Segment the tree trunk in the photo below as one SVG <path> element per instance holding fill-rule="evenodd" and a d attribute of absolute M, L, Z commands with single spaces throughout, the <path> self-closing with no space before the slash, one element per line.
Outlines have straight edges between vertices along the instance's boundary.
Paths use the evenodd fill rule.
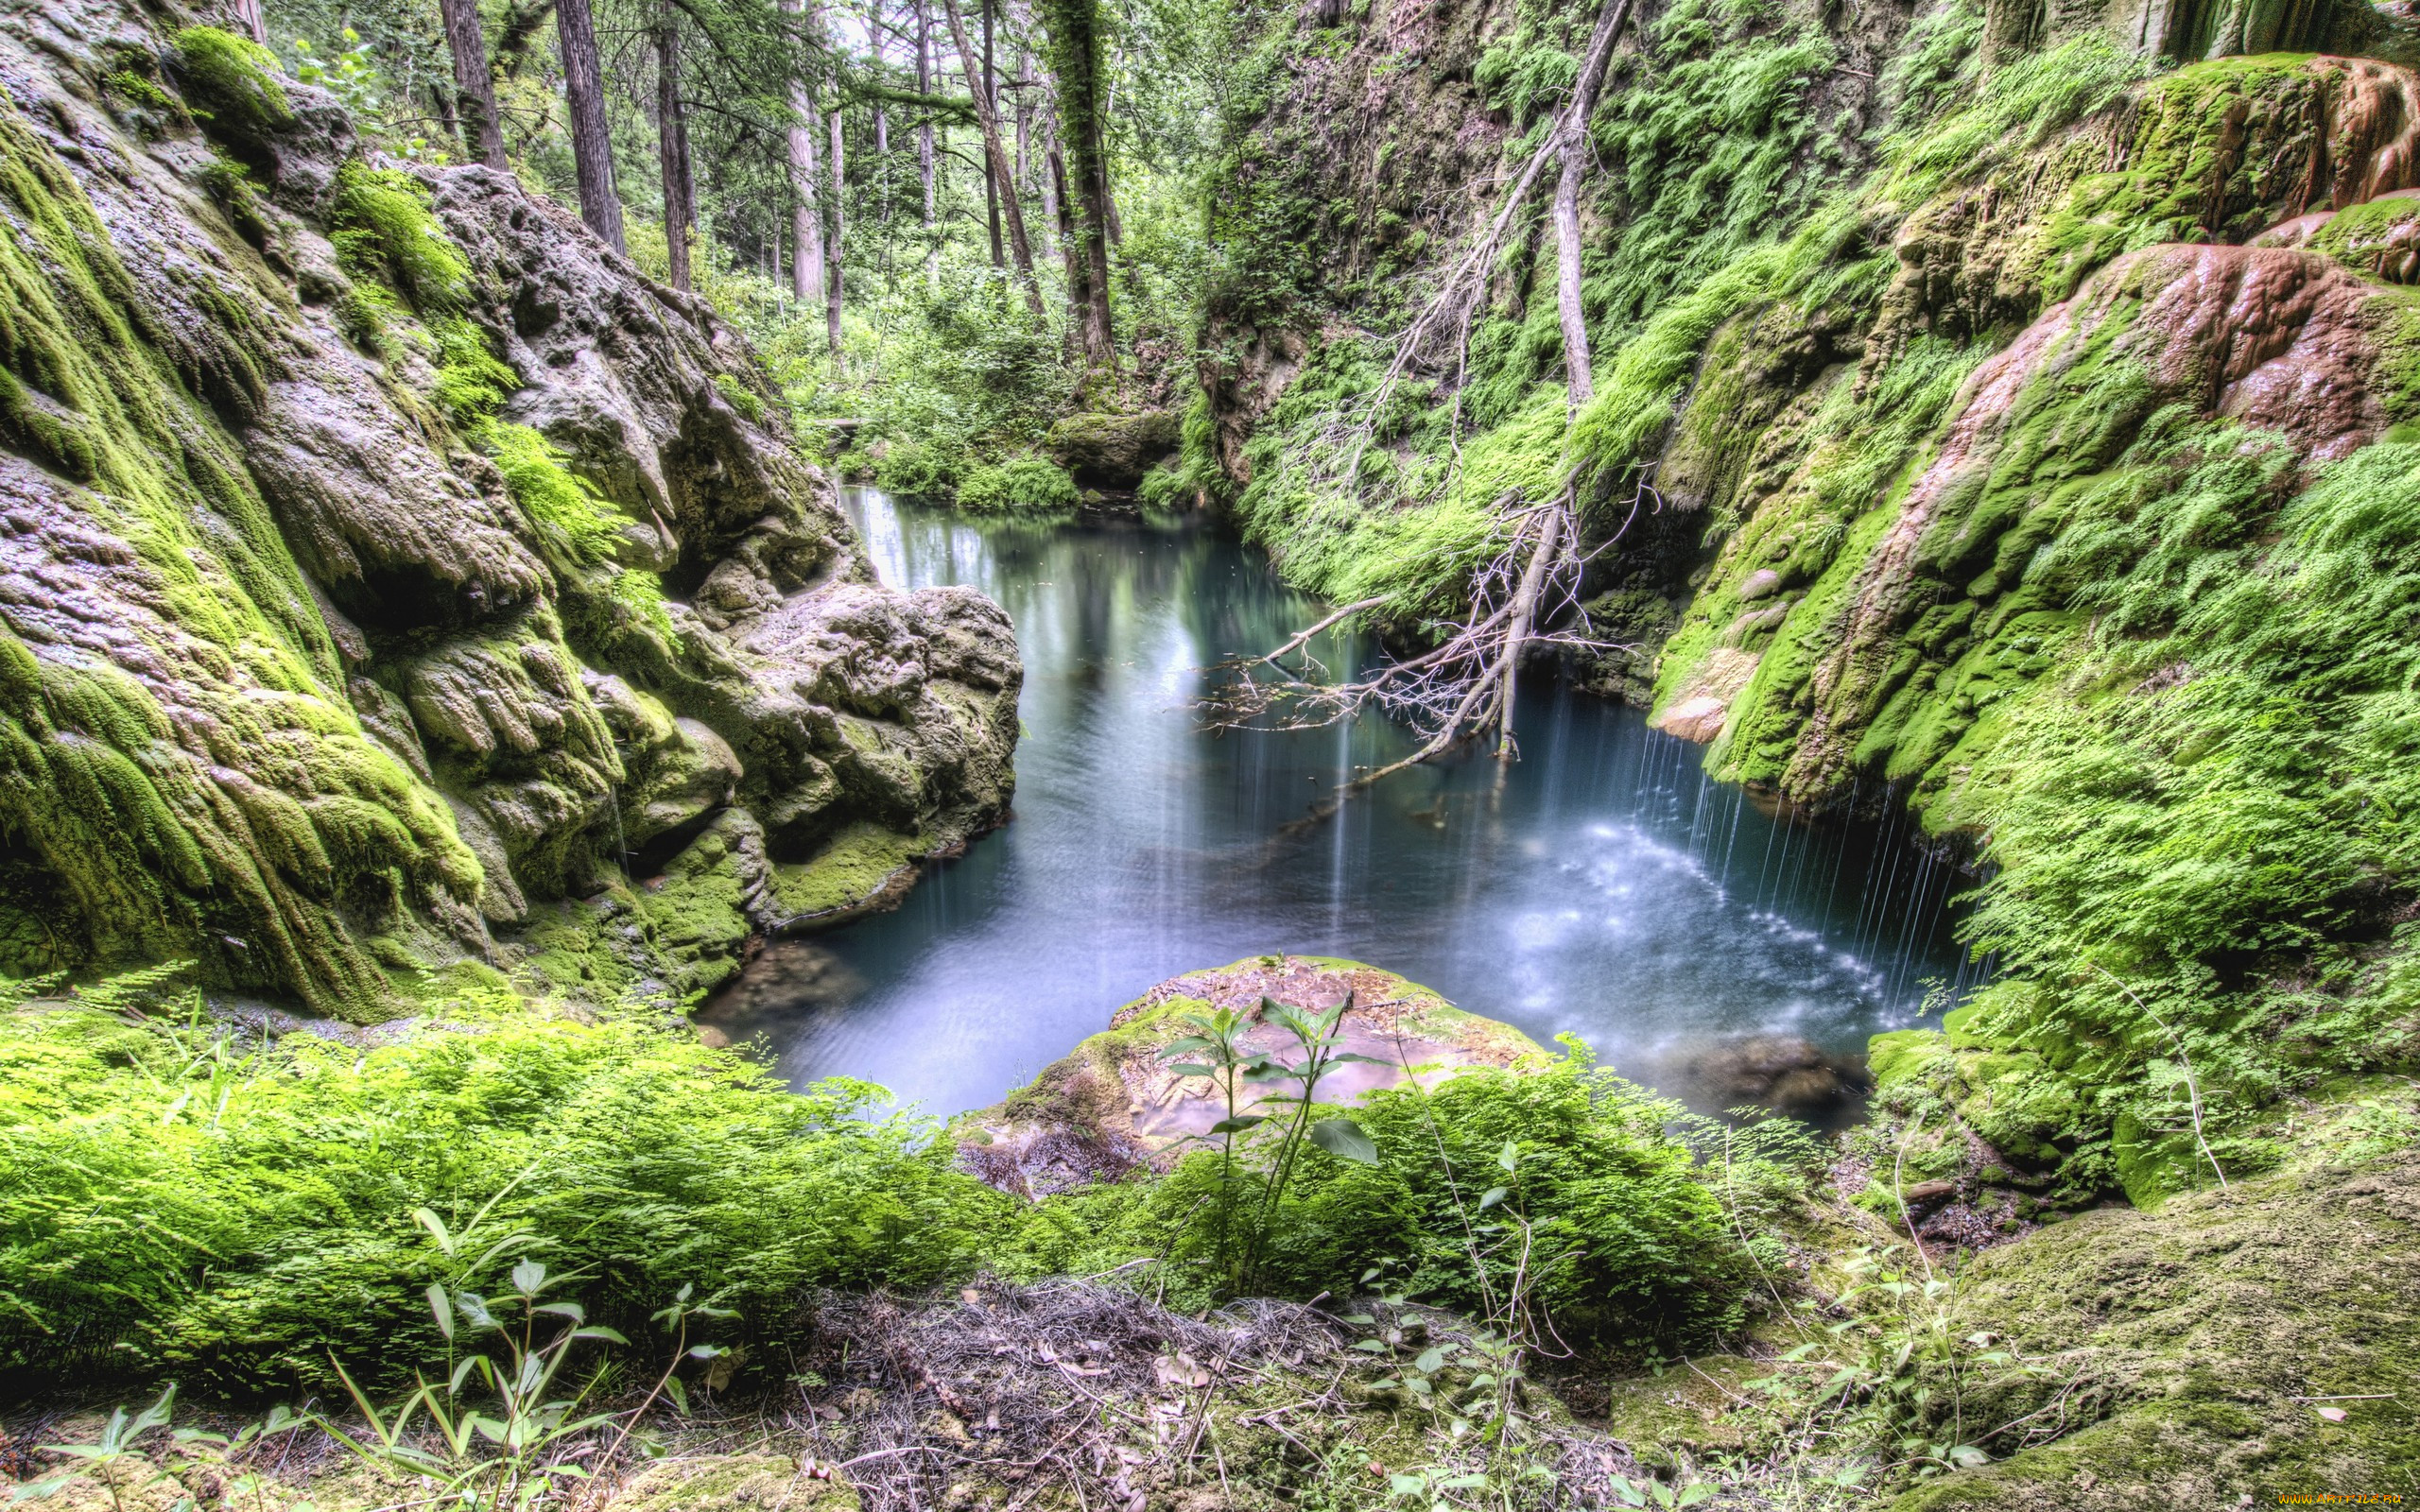
<path fill-rule="evenodd" d="M 1030 116 L 1028 102 L 1030 95 L 1031 72 L 1029 57 L 1021 39 L 1018 49 L 1018 84 L 1014 129 L 1015 144 L 1012 182 L 1016 193 L 1022 194 L 1030 180 L 1030 156 L 1029 152 Z"/>
<path fill-rule="evenodd" d="M 838 374 L 842 365 L 842 318 L 843 310 L 842 262 L 844 223 L 843 188 L 843 112 L 838 104 L 829 116 L 830 232 L 827 247 L 827 335 L 834 369 Z"/>
<path fill-rule="evenodd" d="M 1072 198 L 1067 191 L 1065 163 L 1055 140 L 1046 148 L 1046 184 L 1051 188 L 1046 201 L 1057 227 L 1058 240 L 1063 256 L 1068 305 L 1066 329 L 1071 360 L 1080 361 L 1084 359 L 1091 301 L 1086 269 L 1071 217 Z"/>
<path fill-rule="evenodd" d="M 1077 250 L 1083 263 L 1088 294 L 1082 329 L 1086 365 L 1097 371 L 1115 372 L 1115 363 L 1108 266 L 1109 203 L 1100 123 L 1099 46 L 1094 0 L 1054 0 L 1049 14 L 1052 68 L 1057 75 L 1061 131 L 1077 202 Z"/>
<path fill-rule="evenodd" d="M 571 121 L 576 170 L 583 221 L 617 252 L 627 252 L 621 208 L 617 193 L 597 44 L 589 0 L 558 0 L 556 9 L 559 43 Z"/>
<path fill-rule="evenodd" d="M 1001 201 L 1017 274 L 1030 312 L 1037 322 L 1047 318 L 1035 277 L 1021 207 L 1013 195 Z M 1008 167 L 996 112 L 985 92 L 979 87 L 973 92 L 988 163 L 995 180 L 1006 180 Z M 943 9 L 954 41 L 970 79 L 978 77 L 978 60 L 967 32 L 957 0 L 943 0 Z"/>
<path fill-rule="evenodd" d="M 940 280 L 940 249 L 936 225 L 937 219 L 934 129 L 928 115 L 919 127 L 917 150 L 923 199 L 923 226 L 926 238 L 926 271 L 928 290 L 938 293 Z M 916 19 L 916 76 L 919 94 L 932 94 L 932 56 L 930 22 L 925 0 L 913 0 Z"/>
<path fill-rule="evenodd" d="M 690 238 L 695 217 L 694 192 L 684 115 L 680 96 L 680 47 L 677 11 L 670 0 L 665 0 L 656 32 L 658 73 L 657 103 L 660 172 L 670 283 L 677 290 L 687 291 L 693 287 Z"/>
<path fill-rule="evenodd" d="M 1552 208 L 1558 257 L 1558 310 L 1566 360 L 1567 411 L 1573 415 L 1594 396 L 1591 353 L 1582 293 L 1582 249 L 1578 209 L 1579 193 L 1591 146 L 1587 124 L 1599 99 L 1608 71 L 1613 42 L 1628 11 L 1630 0 L 1606 0 L 1570 102 L 1557 129 L 1562 168 Z M 1508 710 L 1511 694 L 1509 684 L 1506 695 Z"/>
<path fill-rule="evenodd" d="M 458 100 L 466 146 L 475 161 L 492 169 L 504 170 L 508 167 L 491 73 L 487 61 L 477 0 L 441 0 L 441 16 L 451 55 Z"/>
<path fill-rule="evenodd" d="M 1096 127 L 1096 150 L 1098 157 L 1101 180 L 1099 189 L 1103 223 L 1110 247 L 1122 248 L 1123 236 L 1122 223 L 1107 174 L 1107 155 L 1102 135 Z M 1115 77 L 1103 83 L 1099 118 L 1104 121 L 1110 118 L 1114 110 Z"/>
<path fill-rule="evenodd" d="M 786 133 L 787 174 L 792 194 L 792 284 L 794 298 L 810 308 L 825 302 L 823 238 L 818 182 L 820 154 L 815 133 L 821 123 L 804 77 L 794 75 L 789 82 L 790 121 Z M 796 18 L 804 16 L 804 0 L 781 0 L 784 12 Z M 799 26 L 795 43 L 804 46 L 805 27 Z"/>
<path fill-rule="evenodd" d="M 1004 266 L 1000 204 L 1005 170 L 988 152 L 985 168 L 985 191 L 991 263 L 995 269 Z M 993 9 L 991 0 L 981 0 L 982 70 L 979 81 L 970 78 L 971 91 L 984 102 L 983 109 L 996 121 L 996 94 L 994 88 Z"/>
<path fill-rule="evenodd" d="M 1064 239 L 1065 218 L 1062 199 L 1064 173 L 1063 163 L 1056 141 L 1053 111 L 1046 110 L 1040 112 L 1041 157 L 1043 161 L 1037 175 L 1043 212 L 1043 251 L 1046 256 L 1056 254 L 1055 239 L 1063 243 Z"/>
<path fill-rule="evenodd" d="M 266 45 L 268 41 L 262 0 L 233 0 L 232 8 L 246 35 L 257 44 Z"/>

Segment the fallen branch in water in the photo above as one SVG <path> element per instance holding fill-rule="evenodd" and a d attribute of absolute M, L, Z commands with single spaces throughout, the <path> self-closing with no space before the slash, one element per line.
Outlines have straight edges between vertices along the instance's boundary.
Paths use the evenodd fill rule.
<path fill-rule="evenodd" d="M 1577 597 L 1583 559 L 1575 548 L 1579 526 L 1568 491 L 1552 503 L 1521 507 L 1518 494 L 1507 494 L 1495 505 L 1506 531 L 1502 547 L 1473 575 L 1465 613 L 1432 648 L 1342 681 L 1314 680 L 1308 674 L 1318 667 L 1305 649 L 1315 636 L 1387 602 L 1383 597 L 1364 599 L 1333 610 L 1271 652 L 1227 662 L 1230 679 L 1204 702 L 1213 727 L 1284 730 L 1317 730 L 1373 712 L 1407 723 L 1422 740 L 1413 753 L 1346 782 L 1303 823 L 1328 817 L 1347 799 L 1409 767 L 1427 763 L 1491 728 L 1496 732 L 1496 756 L 1507 763 L 1517 755 L 1514 720 L 1518 670 L 1531 647 L 1558 646 L 1601 652 L 1631 647 L 1594 637 Z M 1300 654 L 1303 671 L 1288 671 L 1284 661 Z M 1569 628 L 1544 628 L 1567 615 Z M 1262 674 L 1272 666 L 1282 675 L 1272 680 Z"/>

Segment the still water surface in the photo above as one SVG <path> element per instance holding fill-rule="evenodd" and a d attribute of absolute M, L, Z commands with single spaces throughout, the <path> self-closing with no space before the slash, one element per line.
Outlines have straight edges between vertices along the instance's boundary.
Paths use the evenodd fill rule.
<path fill-rule="evenodd" d="M 1895 832 L 1776 823 L 1741 793 L 1702 776 L 1699 747 L 1647 729 L 1640 714 L 1536 679 L 1523 689 L 1520 762 L 1505 773 L 1485 754 L 1398 774 L 1328 821 L 1283 833 L 1344 777 L 1409 752 L 1409 735 L 1383 721 L 1292 733 L 1205 731 L 1192 707 L 1226 656 L 1273 648 L 1322 610 L 1278 582 L 1260 555 L 1199 524 L 1167 522 L 983 523 L 853 490 L 845 499 L 885 581 L 901 588 L 968 583 L 995 597 L 1013 618 L 1026 668 L 1012 822 L 927 872 L 900 908 L 769 953 L 709 1017 L 767 1045 L 794 1083 L 841 1074 L 877 1081 L 934 1114 L 986 1105 L 1103 1026 L 1115 1007 L 1170 974 L 1270 951 L 1356 957 L 1394 970 L 1541 1039 L 1573 1032 L 1625 1073 L 1712 1108 L 1727 1093 L 1690 1070 L 1709 1041 L 1742 1034 L 1783 1034 L 1854 1055 L 1870 1033 L 1920 1022 L 1929 984 L 1970 982 L 1945 902 L 1958 881 Z M 1347 665 L 1362 647 L 1332 639 L 1319 648 L 1328 666 Z"/>

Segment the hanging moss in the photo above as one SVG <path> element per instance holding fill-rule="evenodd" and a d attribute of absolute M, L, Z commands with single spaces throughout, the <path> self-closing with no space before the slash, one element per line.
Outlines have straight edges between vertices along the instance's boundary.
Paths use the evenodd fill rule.
<path fill-rule="evenodd" d="M 480 875 L 441 801 L 363 733 L 340 693 L 342 674 L 327 631 L 266 508 L 221 432 L 185 394 L 174 367 L 130 323 L 143 304 L 84 196 L 11 108 L 0 104 L 0 434 L 60 475 L 37 486 L 49 500 L 46 528 L 85 532 L 61 561 L 94 560 L 85 602 L 109 636 L 82 645 L 0 636 L 0 826 L 16 873 L 50 879 L 50 953 L 59 963 L 193 955 L 214 978 L 290 992 L 323 1010 L 360 1016 L 379 1011 L 386 979 L 343 919 L 476 895 Z M 205 38 L 193 43 L 195 57 L 242 60 Z M 172 667 L 173 707 L 154 680 Z"/>
<path fill-rule="evenodd" d="M 420 313 L 432 316 L 454 312 L 459 305 L 467 289 L 468 265 L 430 211 L 426 187 L 403 169 L 374 169 L 355 159 L 339 167 L 331 215 L 332 239 L 346 270 L 388 284 Z"/>

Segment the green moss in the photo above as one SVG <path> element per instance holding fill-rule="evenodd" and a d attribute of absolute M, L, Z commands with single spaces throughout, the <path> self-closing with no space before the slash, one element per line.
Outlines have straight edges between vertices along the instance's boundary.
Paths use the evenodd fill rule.
<path fill-rule="evenodd" d="M 764 402 L 730 373 L 717 371 L 714 376 L 715 385 L 729 404 L 752 423 L 762 423 L 765 414 Z"/>
<path fill-rule="evenodd" d="M 1933 1412 L 1945 1426 L 1952 1400 L 1969 1426 L 2039 1420 L 2028 1416 L 2063 1402 L 2066 1435 L 2042 1447 L 2027 1447 L 2022 1429 L 1984 1443 L 2003 1458 L 1905 1493 L 1893 1512 L 2080 1505 L 2083 1487 L 2112 1505 L 2185 1509 L 2299 1491 L 2404 1486 L 2420 1469 L 2420 1432 L 2392 1403 L 2420 1386 L 2420 1290 L 2409 1206 L 2416 1168 L 2401 1158 L 2367 1167 L 2326 1166 L 2175 1199 L 2156 1215 L 2122 1210 L 2091 1212 L 1968 1263 L 1953 1326 L 1987 1329 L 2007 1347 L 1997 1364 L 1968 1365 Z M 2389 1400 L 2325 1400 L 2387 1394 Z"/>
<path fill-rule="evenodd" d="M 459 305 L 467 290 L 469 268 L 462 255 L 428 209 L 428 189 L 404 169 L 375 169 L 355 159 L 339 166 L 331 214 L 332 237 L 341 264 L 351 272 L 386 283 L 425 316 L 451 312 Z"/>
<path fill-rule="evenodd" d="M 10 106 L 0 105 L 0 195 L 10 210 L 0 266 L 0 439 L 87 489 L 55 486 L 89 531 L 145 582 L 140 600 L 97 597 L 92 610 L 117 617 L 127 637 L 182 666 L 185 721 L 173 720 L 146 684 L 100 658 L 0 637 L 0 825 L 18 873 L 43 878 L 43 927 L 59 963 L 195 956 L 213 978 L 296 995 L 321 1010 L 364 1017 L 383 1011 L 386 979 L 354 936 L 349 919 L 383 919 L 400 908 L 463 907 L 481 882 L 442 802 L 362 731 L 342 694 L 342 668 L 299 571 L 232 445 L 187 395 L 184 373 L 136 334 L 130 315 L 143 304 L 83 194 Z M 226 353 L 195 361 L 192 382 L 219 381 L 233 403 L 263 382 L 272 346 L 241 325 L 192 332 L 193 350 Z M 216 43 L 186 34 L 195 58 L 220 58 Z M 207 741 L 192 733 L 196 713 L 211 726 Z"/>
<path fill-rule="evenodd" d="M 900 833 L 870 822 L 857 822 L 837 833 L 811 861 L 775 864 L 770 890 L 778 910 L 788 919 L 803 920 L 845 915 L 879 893 L 933 847 L 926 837 Z"/>
<path fill-rule="evenodd" d="M 278 65 L 273 54 L 251 41 L 211 26 L 192 26 L 177 32 L 174 42 L 182 86 L 195 115 L 218 132 L 240 141 L 256 141 L 291 124 L 293 117 L 289 102 L 276 77 Z"/>

